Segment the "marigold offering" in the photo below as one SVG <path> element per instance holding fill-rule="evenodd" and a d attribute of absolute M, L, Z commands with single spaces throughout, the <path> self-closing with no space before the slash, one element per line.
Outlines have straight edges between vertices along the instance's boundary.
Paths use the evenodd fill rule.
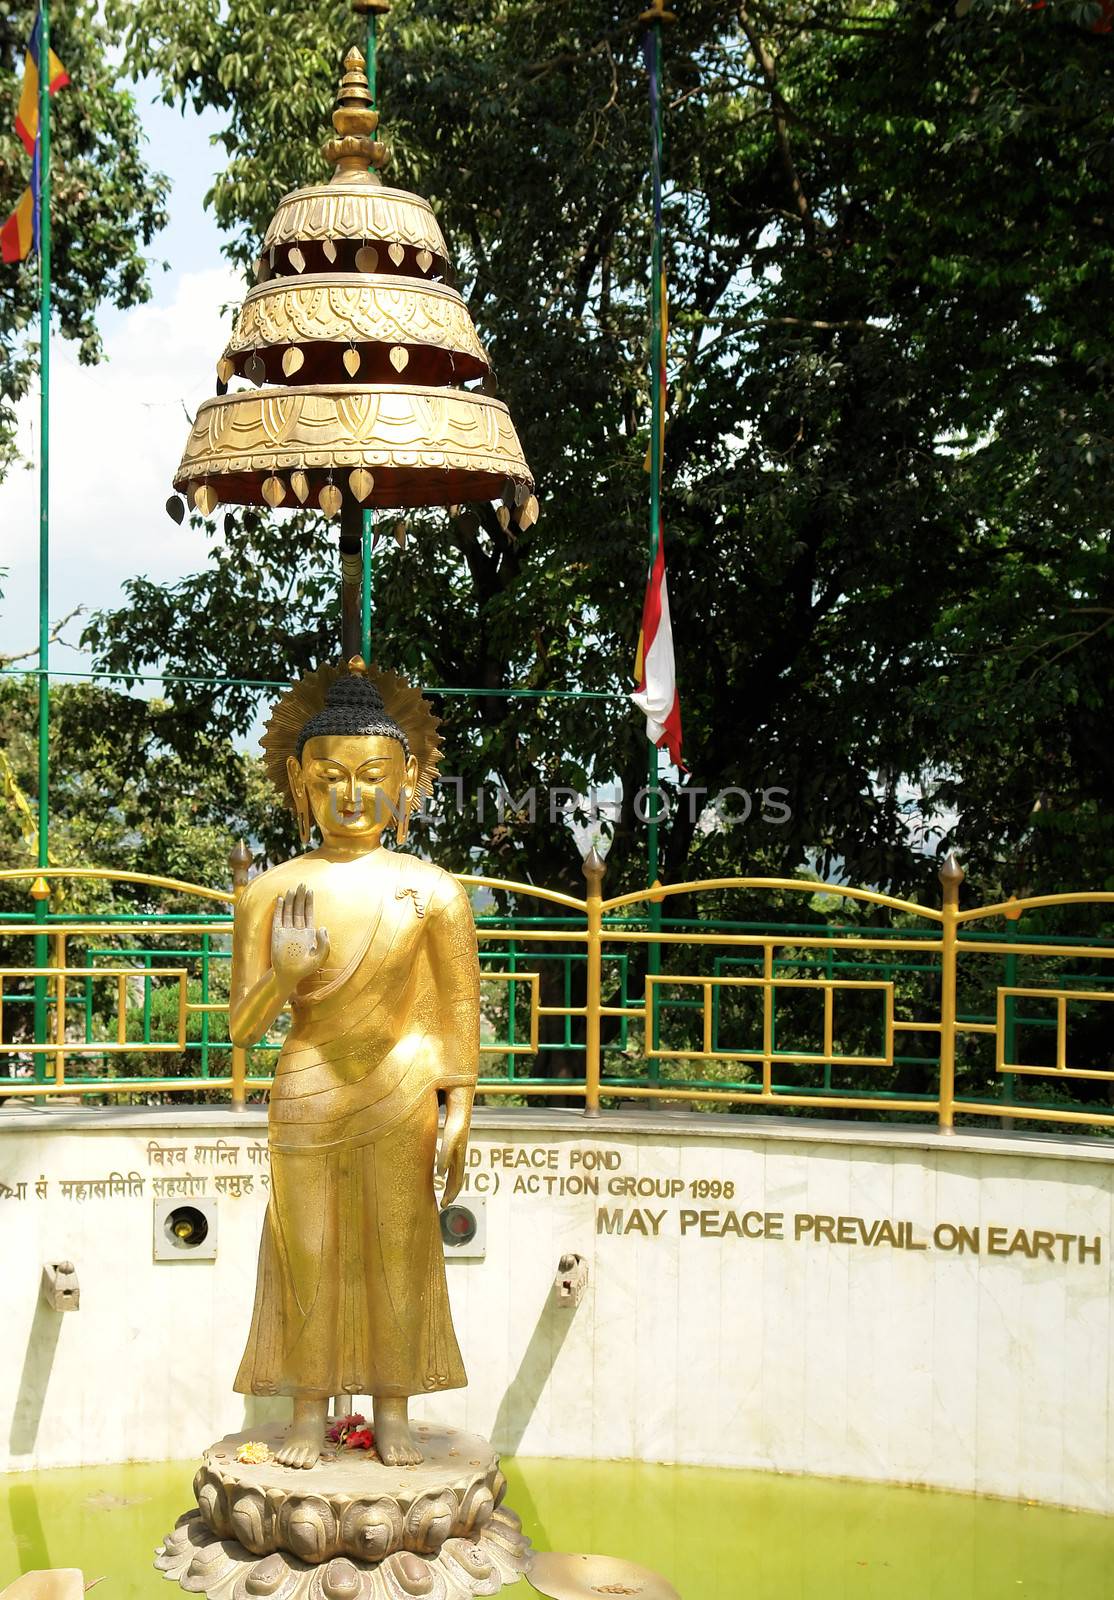
<path fill-rule="evenodd" d="M 268 1446 L 262 1441 L 246 1441 L 237 1448 L 236 1461 L 242 1464 L 264 1464 L 272 1459 L 272 1453 Z"/>

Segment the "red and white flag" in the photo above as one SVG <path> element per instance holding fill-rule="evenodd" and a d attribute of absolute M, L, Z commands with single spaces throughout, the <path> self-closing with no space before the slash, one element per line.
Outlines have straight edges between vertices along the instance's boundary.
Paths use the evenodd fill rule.
<path fill-rule="evenodd" d="M 657 548 L 646 591 L 634 673 L 637 686 L 632 698 L 646 716 L 647 736 L 656 747 L 667 749 L 672 763 L 681 768 L 682 729 L 665 564 L 663 532 L 659 520 Z"/>

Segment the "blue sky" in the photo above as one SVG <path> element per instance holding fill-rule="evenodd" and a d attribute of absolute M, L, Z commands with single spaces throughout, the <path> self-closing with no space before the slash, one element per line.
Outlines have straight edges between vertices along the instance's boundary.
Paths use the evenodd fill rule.
<path fill-rule="evenodd" d="M 214 368 L 231 322 L 227 308 L 241 300 L 245 283 L 220 256 L 220 232 L 202 200 L 223 153 L 209 142 L 220 121 L 213 115 L 183 114 L 155 102 L 151 86 L 141 83 L 136 92 L 148 140 L 148 160 L 171 178 L 170 225 L 152 242 L 151 302 L 125 313 L 106 306 L 98 317 L 107 359 L 94 368 L 80 367 L 74 349 L 56 336 L 52 343 L 51 506 L 51 617 L 56 620 L 79 605 L 90 611 L 123 603 L 125 579 L 140 573 L 164 583 L 198 568 L 205 556 L 204 536 L 172 522 L 163 510 L 188 428 L 187 417 L 214 388 Z M 38 602 L 38 392 L 20 407 L 20 441 L 31 470 L 15 469 L 0 485 L 0 566 L 8 569 L 0 611 L 0 650 L 9 655 L 35 646 Z M 52 670 L 79 670 L 89 665 L 87 656 L 57 643 L 50 654 Z M 82 623 L 78 618 L 66 628 L 65 637 L 76 642 Z"/>

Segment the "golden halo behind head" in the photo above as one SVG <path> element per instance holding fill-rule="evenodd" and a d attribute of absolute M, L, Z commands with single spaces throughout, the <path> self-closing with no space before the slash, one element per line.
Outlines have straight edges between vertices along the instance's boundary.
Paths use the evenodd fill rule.
<path fill-rule="evenodd" d="M 274 705 L 261 742 L 266 773 L 290 809 L 296 811 L 287 771 L 287 759 L 296 755 L 298 738 L 304 725 L 324 707 L 328 691 L 339 678 L 350 672 L 368 677 L 382 697 L 386 714 L 401 726 L 418 765 L 418 778 L 411 801 L 412 810 L 431 795 L 442 754 L 439 735 L 440 721 L 419 691 L 398 674 L 367 665 L 356 655 L 344 666 L 325 664 L 306 674 Z"/>

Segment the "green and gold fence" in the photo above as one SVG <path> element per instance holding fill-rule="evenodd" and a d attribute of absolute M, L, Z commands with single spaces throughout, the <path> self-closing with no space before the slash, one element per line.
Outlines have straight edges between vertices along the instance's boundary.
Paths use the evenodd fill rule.
<path fill-rule="evenodd" d="M 1114 892 L 1058 894 L 965 909 L 961 904 L 962 870 L 952 862 L 942 870 L 940 906 L 927 906 L 866 889 L 793 879 L 737 878 L 671 885 L 606 899 L 603 864 L 593 855 L 585 865 L 585 897 L 479 876 L 461 875 L 475 906 L 483 980 L 482 1094 L 584 1103 L 651 1102 L 935 1119 L 946 1129 L 959 1117 L 1021 1119 L 1114 1128 L 1114 947 L 1105 930 L 1114 913 Z M 53 902 L 45 923 L 18 911 L 0 912 L 0 1097 L 229 1097 L 235 1106 L 267 1089 L 284 1022 L 249 1052 L 232 1048 L 226 1033 L 232 914 L 236 893 L 143 874 L 54 868 L 0 871 L 0 884 Z M 756 921 L 724 913 L 767 902 L 782 920 Z M 66 910 L 90 892 L 108 900 L 108 911 Z M 135 909 L 116 910 L 123 893 Z M 787 920 L 796 903 L 804 919 Z"/>

